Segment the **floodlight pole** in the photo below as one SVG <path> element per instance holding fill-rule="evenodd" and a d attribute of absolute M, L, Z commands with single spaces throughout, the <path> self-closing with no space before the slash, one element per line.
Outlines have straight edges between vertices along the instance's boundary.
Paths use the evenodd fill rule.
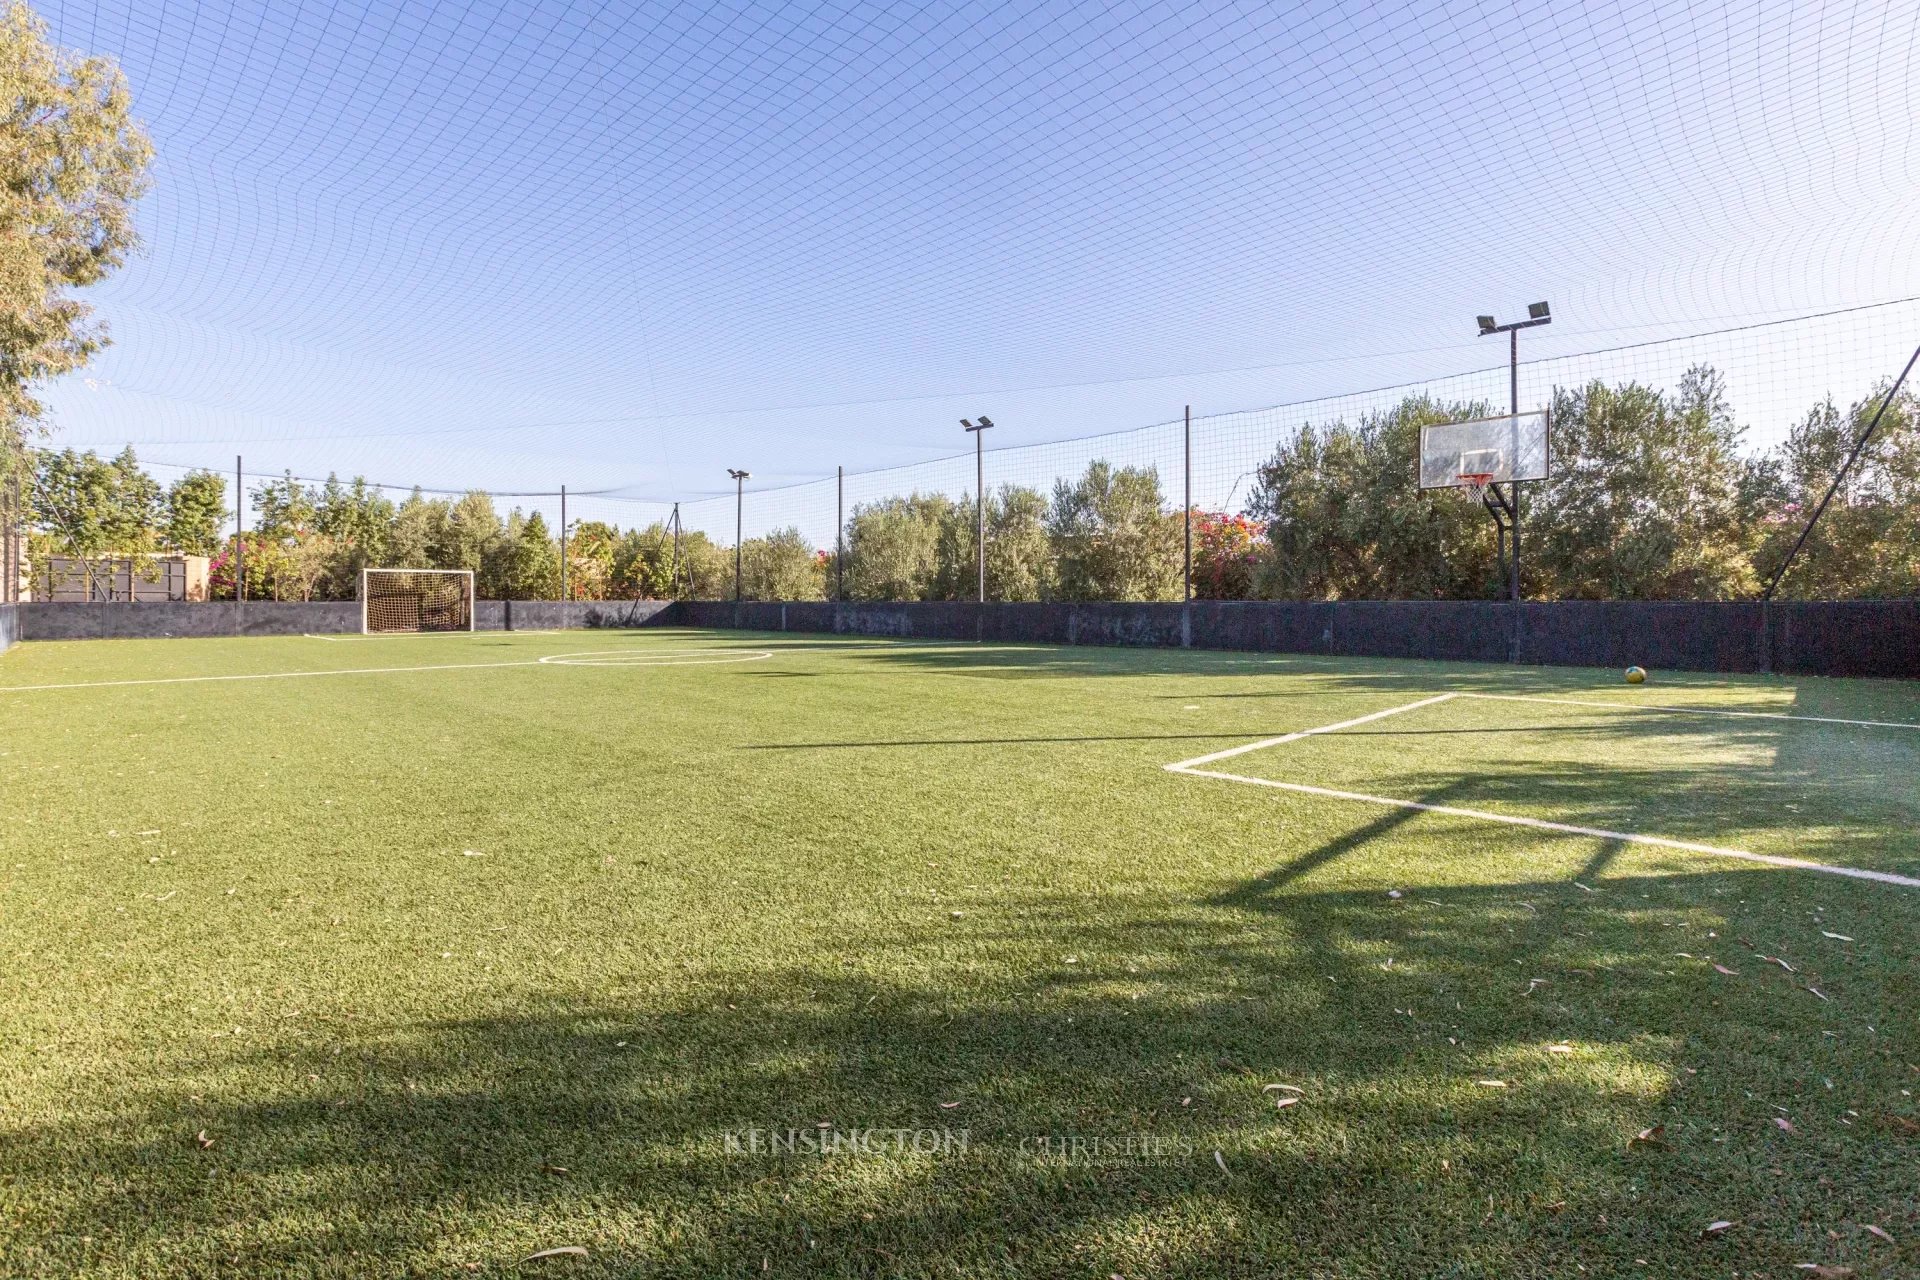
<path fill-rule="evenodd" d="M 750 478 L 750 473 L 744 470 L 728 469 L 728 475 L 736 480 L 736 548 L 735 601 L 737 605 L 743 600 L 742 573 L 743 505 L 743 483 L 746 478 Z"/>
<path fill-rule="evenodd" d="M 978 602 L 985 604 L 986 542 L 985 513 L 983 431 L 995 426 L 988 417 L 982 415 L 977 424 L 965 419 L 960 420 L 966 431 L 976 437 L 976 494 L 978 571 L 977 594 Z"/>
<path fill-rule="evenodd" d="M 1518 662 L 1520 655 L 1519 607 L 1521 603 L 1519 482 L 1517 478 L 1508 481 L 1509 492 L 1503 495 L 1497 482 L 1488 485 L 1487 507 L 1495 516 L 1501 557 L 1509 571 L 1510 593 L 1514 608 L 1514 627 L 1512 641 L 1512 660 Z M 1504 325 L 1495 324 L 1493 316 L 1482 315 L 1477 318 L 1481 337 L 1505 332 L 1510 338 L 1510 416 L 1516 424 L 1519 413 L 1518 368 L 1518 334 L 1520 330 L 1552 323 L 1549 304 L 1543 301 L 1528 305 L 1529 319 Z M 1509 530 L 1511 535 L 1511 554 L 1507 548 Z"/>

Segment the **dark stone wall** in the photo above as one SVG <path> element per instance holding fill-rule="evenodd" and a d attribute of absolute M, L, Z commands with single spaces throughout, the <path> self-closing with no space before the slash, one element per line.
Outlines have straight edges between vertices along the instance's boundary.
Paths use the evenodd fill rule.
<path fill-rule="evenodd" d="M 475 615 L 478 630 L 541 630 L 664 625 L 992 642 L 1177 647 L 1485 662 L 1506 662 L 1513 651 L 1516 611 L 1504 602 L 1323 602 L 1067 603 L 595 602 L 480 601 Z M 1531 664 L 1711 671 L 1920 678 L 1920 599 L 1840 602 L 1529 602 L 1519 608 L 1519 658 Z M 181 603 L 100 604 L 35 602 L 0 608 L 0 650 L 11 640 L 358 632 L 358 603 Z"/>
<path fill-rule="evenodd" d="M 19 639 L 147 638 L 358 633 L 362 621 L 358 602 L 287 602 L 251 601 L 240 607 L 231 602 L 194 603 L 190 602 L 92 603 L 29 602 L 18 605 Z M 476 630 L 550 630 L 649 625 L 673 609 L 671 602 L 478 601 L 475 613 Z"/>
<path fill-rule="evenodd" d="M 688 626 L 1025 643 L 1158 646 L 1505 663 L 1514 654 L 1516 613 L 1511 603 L 1434 601 L 1326 602 L 1197 601 L 1189 607 L 1171 603 L 867 603 L 687 602 L 665 620 Z M 1578 601 L 1524 603 L 1518 613 L 1518 660 L 1529 664 L 1714 671 L 1920 678 L 1920 600 L 1789 603 Z"/>
<path fill-rule="evenodd" d="M 242 606 L 229 602 L 174 602 L 104 603 L 27 602 L 20 605 L 22 639 L 33 640 L 321 634 L 359 632 L 361 608 L 357 602 L 250 602 Z"/>

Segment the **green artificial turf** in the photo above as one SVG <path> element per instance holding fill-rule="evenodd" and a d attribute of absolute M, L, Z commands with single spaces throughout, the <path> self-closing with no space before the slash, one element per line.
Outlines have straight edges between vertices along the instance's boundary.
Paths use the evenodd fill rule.
<path fill-rule="evenodd" d="M 1166 764 L 1456 691 L 1920 723 L 1920 687 L 1887 682 L 1669 676 L 1631 690 L 1612 673 L 1211 653 L 896 643 L 657 630 L 622 633 L 28 643 L 0 662 L 0 1128 L 0 1276 L 187 1276 L 1696 1277 L 1920 1274 L 1920 889 L 1165 771 Z M 1222 761 L 1237 774 L 1920 876 L 1920 731 L 1461 698 Z M 622 658 L 717 650 L 771 658 L 702 665 L 558 665 L 537 658 L 589 650 Z M 197 677 L 442 666 L 261 680 Z M 814 1134 L 867 1149 L 813 1154 Z M 797 1150 L 754 1151 L 795 1130 Z"/>

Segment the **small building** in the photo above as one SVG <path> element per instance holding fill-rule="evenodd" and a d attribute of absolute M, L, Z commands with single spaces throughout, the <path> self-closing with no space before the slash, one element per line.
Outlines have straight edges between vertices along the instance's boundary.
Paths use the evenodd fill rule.
<path fill-rule="evenodd" d="M 91 559 L 71 556 L 49 556 L 31 568 L 31 600 L 53 602 L 125 603 L 208 600 L 210 558 L 203 556 L 149 554 L 134 556 L 110 556 Z"/>

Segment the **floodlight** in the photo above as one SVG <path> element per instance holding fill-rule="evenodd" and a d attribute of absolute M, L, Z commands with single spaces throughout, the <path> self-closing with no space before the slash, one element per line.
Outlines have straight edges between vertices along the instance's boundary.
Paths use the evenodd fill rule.
<path fill-rule="evenodd" d="M 1550 316 L 1550 310 L 1549 303 L 1545 301 L 1540 301 L 1528 305 L 1528 313 L 1531 319 L 1538 320 L 1545 319 Z"/>
<path fill-rule="evenodd" d="M 960 420 L 964 428 L 970 432 L 976 429 L 975 428 L 971 420 L 964 418 Z"/>
<path fill-rule="evenodd" d="M 1495 332 L 1496 326 L 1494 317 L 1490 315 L 1480 315 L 1476 317 L 1480 332 L 1483 336 Z"/>
<path fill-rule="evenodd" d="M 980 428 L 990 428 L 994 426 L 990 418 L 982 415 L 979 421 Z"/>
<path fill-rule="evenodd" d="M 728 471 L 729 476 L 737 481 L 742 481 L 747 478 L 750 478 L 750 473 L 744 470 L 737 470 L 729 468 Z"/>

